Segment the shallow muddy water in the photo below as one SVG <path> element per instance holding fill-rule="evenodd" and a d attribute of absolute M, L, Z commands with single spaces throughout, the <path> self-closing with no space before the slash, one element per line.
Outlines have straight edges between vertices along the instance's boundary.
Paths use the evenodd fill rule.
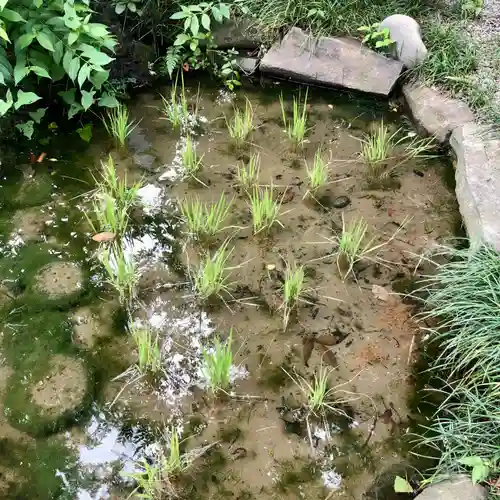
<path fill-rule="evenodd" d="M 454 233 L 457 213 L 453 196 L 442 181 L 451 165 L 444 157 L 410 161 L 397 167 L 390 189 L 368 189 L 359 155 L 363 135 L 382 120 L 394 130 L 402 126 L 411 135 L 411 125 L 397 109 L 399 105 L 309 89 L 308 140 L 301 154 L 292 153 L 282 129 L 279 96 L 282 91 L 289 107 L 296 88 L 271 83 L 261 89 L 245 88 L 235 96 L 207 87 L 188 86 L 188 94 L 201 119 L 195 137 L 204 165 L 200 185 L 182 179 L 180 156 L 185 139 L 161 119 L 159 93 L 143 94 L 128 106 L 139 124 L 130 139 L 128 151 L 114 149 L 102 130 L 95 130 L 91 145 L 85 150 L 76 134 L 55 138 L 45 147 L 46 161 L 24 166 L 24 152 L 2 167 L 0 229 L 2 233 L 0 262 L 2 319 L 1 338 L 0 497 L 15 499 L 127 499 L 134 485 L 119 473 L 137 470 L 136 460 L 152 456 L 169 428 L 181 432 L 185 451 L 208 447 L 177 485 L 187 498 L 284 499 L 387 499 L 383 474 L 409 465 L 405 436 L 413 420 L 407 401 L 413 393 L 412 364 L 418 349 L 418 333 L 410 307 L 399 295 L 412 280 L 421 254 Z M 118 171 L 131 182 L 142 180 L 141 205 L 134 213 L 128 249 L 140 266 L 139 296 L 132 313 L 133 320 L 148 321 L 161 340 L 165 376 L 153 386 L 141 381 L 129 384 L 121 374 L 135 363 L 137 355 L 125 329 L 127 319 L 113 292 L 105 287 L 95 254 L 98 247 L 84 212 L 89 212 L 89 192 L 95 188 L 93 175 L 110 153 Z M 222 194 L 233 201 L 229 226 L 217 243 L 221 244 L 230 236 L 232 300 L 203 309 L 196 304 L 189 281 L 189 266 L 197 257 L 197 249 L 186 242 L 176 209 L 177 200 L 196 195 L 205 201 L 217 201 Z M 254 151 L 261 152 L 261 185 L 273 185 L 282 200 L 280 223 L 268 238 L 254 235 L 246 196 L 236 187 L 236 165 Z M 353 276 L 342 280 L 336 267 L 334 236 L 342 230 L 342 221 L 364 216 L 375 244 L 383 243 L 374 260 L 359 263 Z M 225 338 L 232 328 L 234 392 L 216 401 L 208 395 L 200 368 L 202 347 L 210 344 L 216 332 Z M 308 380 L 320 366 L 328 366 L 336 409 L 325 419 L 303 419 L 304 398 L 291 378 Z M 305 265 L 308 296 L 284 332 L 280 293 L 286 261 Z M 247 147 L 236 151 L 228 137 L 224 115 L 231 115 L 235 102 L 244 105 L 244 96 L 251 100 L 258 125 Z M 331 154 L 332 184 L 321 194 L 320 205 L 307 198 L 306 169 L 319 146 Z M 303 353 L 313 347 L 309 360 Z"/>

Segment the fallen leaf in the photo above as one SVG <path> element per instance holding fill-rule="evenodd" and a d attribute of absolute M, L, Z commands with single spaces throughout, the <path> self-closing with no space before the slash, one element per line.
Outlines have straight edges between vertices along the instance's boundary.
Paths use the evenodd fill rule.
<path fill-rule="evenodd" d="M 92 240 L 99 242 L 106 242 L 113 241 L 116 237 L 115 233 L 111 232 L 102 232 L 96 234 L 92 236 Z"/>
<path fill-rule="evenodd" d="M 320 344 L 324 346 L 331 346 L 335 345 L 340 342 L 339 341 L 338 337 L 334 335 L 328 334 L 321 334 L 323 335 L 318 335 L 315 337 L 315 341 Z"/>
<path fill-rule="evenodd" d="M 323 351 L 322 358 L 324 357 L 327 363 L 333 367 L 337 367 L 338 365 L 336 357 L 334 353 L 328 348 L 321 344 L 319 344 L 320 349 Z"/>
<path fill-rule="evenodd" d="M 381 286 L 374 284 L 372 287 L 372 292 L 375 297 L 385 302 L 389 301 L 390 293 L 388 290 Z"/>
<path fill-rule="evenodd" d="M 305 366 L 308 366 L 308 362 L 312 353 L 314 347 L 315 341 L 314 337 L 310 335 L 303 337 L 302 341 L 303 345 L 303 359 Z"/>

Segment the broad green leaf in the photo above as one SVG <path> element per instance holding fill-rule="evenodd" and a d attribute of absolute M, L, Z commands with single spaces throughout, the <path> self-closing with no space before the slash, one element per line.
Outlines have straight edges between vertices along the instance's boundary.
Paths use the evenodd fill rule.
<path fill-rule="evenodd" d="M 203 27 L 206 31 L 209 31 L 210 29 L 210 25 L 211 21 L 209 16 L 205 13 L 203 13 L 201 19 L 201 23 Z"/>
<path fill-rule="evenodd" d="M 71 30 L 76 30 L 80 28 L 81 22 L 75 10 L 71 4 L 67 0 L 64 4 L 64 8 L 65 14 L 63 18 L 65 26 Z"/>
<path fill-rule="evenodd" d="M 199 32 L 199 21 L 197 16 L 195 14 L 191 19 L 190 29 L 194 36 L 197 36 Z"/>
<path fill-rule="evenodd" d="M 43 0 L 33 0 L 33 5 L 37 8 L 43 7 L 42 6 L 43 4 Z"/>
<path fill-rule="evenodd" d="M 17 100 L 14 105 L 14 106 L 16 110 L 20 108 L 22 106 L 31 104 L 41 99 L 41 97 L 36 94 L 32 92 L 24 92 L 23 90 L 19 90 L 17 94 Z"/>
<path fill-rule="evenodd" d="M 485 480 L 486 480 L 490 472 L 490 468 L 487 464 L 483 462 L 483 463 L 474 466 L 472 470 L 471 479 L 474 485 L 475 484 L 476 484 Z"/>
<path fill-rule="evenodd" d="M 120 104 L 119 103 L 115 96 L 107 93 L 103 93 L 101 98 L 100 98 L 98 102 L 99 106 L 112 108 L 116 107 Z"/>
<path fill-rule="evenodd" d="M 80 68 L 80 59 L 79 57 L 75 57 L 71 62 L 69 68 L 68 74 L 69 78 L 74 82 L 78 74 L 78 72 Z"/>
<path fill-rule="evenodd" d="M 68 118 L 70 119 L 83 110 L 83 108 L 80 104 L 75 102 L 76 103 L 71 104 L 70 108 L 68 111 Z"/>
<path fill-rule="evenodd" d="M 473 467 L 478 465 L 482 465 L 484 461 L 481 457 L 476 456 L 472 456 L 470 457 L 466 457 L 459 459 L 458 458 L 458 463 L 468 466 Z"/>
<path fill-rule="evenodd" d="M 79 34 L 78 32 L 74 31 L 72 31 L 68 36 L 68 45 L 72 45 L 78 40 Z"/>
<path fill-rule="evenodd" d="M 82 106 L 86 112 L 92 105 L 94 101 L 94 99 L 95 91 L 89 91 L 81 90 L 82 97 L 81 102 Z"/>
<path fill-rule="evenodd" d="M 90 63 L 95 65 L 104 66 L 108 64 L 114 60 L 103 52 L 102 52 L 91 46 L 87 46 L 82 52 L 82 55 L 88 58 Z"/>
<path fill-rule="evenodd" d="M 186 17 L 190 17 L 190 13 L 188 12 L 187 12 L 180 11 L 175 13 L 170 16 L 170 19 L 175 20 L 185 19 Z"/>
<path fill-rule="evenodd" d="M 30 70 L 26 67 L 24 62 L 18 60 L 18 63 L 14 69 L 14 82 L 17 86 L 24 78 L 24 77 L 28 75 Z"/>
<path fill-rule="evenodd" d="M 16 52 L 20 50 L 24 49 L 30 45 L 35 38 L 35 35 L 31 33 L 26 33 L 22 35 L 15 41 Z"/>
<path fill-rule="evenodd" d="M 71 50 L 67 50 L 64 55 L 62 63 L 65 71 L 68 75 L 70 69 L 70 65 L 74 55 L 74 52 Z"/>
<path fill-rule="evenodd" d="M 39 32 L 36 34 L 36 38 L 38 42 L 42 47 L 51 52 L 55 50 L 53 44 L 48 35 L 44 32 Z"/>
<path fill-rule="evenodd" d="M 196 5 L 191 5 L 187 8 L 192 12 L 196 12 L 198 13 L 202 12 L 202 8 L 200 6 Z"/>
<path fill-rule="evenodd" d="M 0 26 L 0 38 L 8 42 L 10 42 L 10 40 L 7 33 L 4 28 Z"/>
<path fill-rule="evenodd" d="M 230 18 L 230 10 L 227 4 L 223 3 L 220 3 L 219 5 L 219 9 L 221 13 L 221 15 L 227 19 L 228 21 Z"/>
<path fill-rule="evenodd" d="M 89 142 L 91 141 L 92 137 L 92 123 L 88 123 L 84 125 L 84 126 L 77 129 L 77 132 L 81 139 L 88 143 Z"/>
<path fill-rule="evenodd" d="M 129 2 L 127 5 L 127 7 L 131 12 L 135 13 L 137 11 L 137 7 L 136 6 L 133 2 Z"/>
<path fill-rule="evenodd" d="M 0 63 L 0 73 L 3 85 L 6 82 L 10 82 L 12 79 L 12 75 L 8 68 L 5 67 L 4 64 Z"/>
<path fill-rule="evenodd" d="M 7 4 L 8 2 L 8 0 L 0 0 L 0 10 L 3 10 Z"/>
<path fill-rule="evenodd" d="M 25 136 L 29 139 L 31 139 L 34 132 L 34 122 L 31 120 L 28 121 L 23 123 L 17 124 L 16 123 L 16 128 Z"/>
<path fill-rule="evenodd" d="M 88 78 L 89 77 L 91 68 L 88 64 L 84 64 L 81 68 L 78 74 L 78 83 L 80 87 L 80 89 Z"/>
<path fill-rule="evenodd" d="M 103 83 L 107 81 L 109 77 L 109 71 L 95 71 L 90 78 L 90 80 L 96 89 L 101 89 Z"/>
<path fill-rule="evenodd" d="M 63 56 L 63 42 L 59 39 L 54 46 L 53 58 L 55 63 L 59 65 Z"/>
<path fill-rule="evenodd" d="M 28 113 L 31 118 L 38 124 L 40 123 L 42 119 L 45 115 L 46 111 L 48 108 L 39 108 L 35 111 L 31 111 Z"/>
<path fill-rule="evenodd" d="M 13 10 L 4 8 L 1 12 L 0 10 L 0 17 L 7 20 L 11 22 L 26 22 L 26 20 L 17 12 Z"/>
<path fill-rule="evenodd" d="M 0 83 L 1 85 L 5 85 L 5 78 L 3 74 L 2 73 L 1 71 L 0 73 Z"/>
<path fill-rule="evenodd" d="M 188 35 L 184 34 L 179 34 L 174 42 L 174 46 L 177 46 L 182 45 L 186 42 L 190 40 L 190 38 Z"/>
<path fill-rule="evenodd" d="M 396 476 L 394 482 L 394 491 L 397 493 L 413 493 L 413 489 L 409 482 L 406 479 L 399 476 Z"/>
<path fill-rule="evenodd" d="M 126 4 L 124 3 L 117 3 L 115 7 L 115 13 L 119 15 L 123 13 L 126 9 Z"/>
<path fill-rule="evenodd" d="M 58 93 L 66 104 L 70 105 L 74 103 L 75 103 L 75 97 L 76 89 L 72 88 L 66 91 L 62 91 Z"/>
<path fill-rule="evenodd" d="M 51 77 L 47 70 L 46 69 L 42 67 L 37 65 L 38 66 L 30 66 L 30 71 L 34 72 L 37 76 L 51 79 Z"/>
<path fill-rule="evenodd" d="M 89 23 L 88 26 L 90 35 L 95 38 L 103 38 L 109 35 L 109 33 L 105 25 L 98 23 Z"/>
<path fill-rule="evenodd" d="M 223 17 L 222 14 L 219 9 L 215 6 L 213 6 L 212 9 L 212 15 L 217 22 L 220 23 L 223 21 Z"/>
<path fill-rule="evenodd" d="M 12 107 L 13 103 L 12 95 L 10 90 L 7 90 L 6 95 L 6 100 L 4 100 L 0 99 L 0 116 L 4 116 L 11 107 Z"/>
<path fill-rule="evenodd" d="M 198 40 L 194 39 L 190 41 L 190 50 L 193 52 L 195 52 L 198 47 Z"/>

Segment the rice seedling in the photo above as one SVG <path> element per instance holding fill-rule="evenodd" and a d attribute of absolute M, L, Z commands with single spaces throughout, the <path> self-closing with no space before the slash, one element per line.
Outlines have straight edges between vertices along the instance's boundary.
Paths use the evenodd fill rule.
<path fill-rule="evenodd" d="M 138 274 L 136 266 L 132 256 L 126 254 L 121 246 L 115 243 L 111 247 L 106 247 L 99 252 L 98 257 L 106 272 L 106 282 L 115 289 L 118 293 L 120 303 L 124 305 L 128 304 L 135 296 L 136 292 L 136 287 L 138 280 Z"/>
<path fill-rule="evenodd" d="M 234 113 L 232 119 L 225 118 L 228 131 L 230 137 L 237 148 L 242 147 L 255 127 L 254 122 L 254 112 L 250 102 L 247 97 L 244 110 L 237 108 L 234 109 Z"/>
<path fill-rule="evenodd" d="M 123 104 L 119 104 L 119 105 L 109 110 L 106 117 L 102 117 L 103 123 L 109 135 L 113 137 L 117 142 L 119 146 L 124 147 L 128 137 L 140 123 L 134 120 L 130 120 L 128 108 Z"/>
<path fill-rule="evenodd" d="M 305 137 L 307 130 L 307 106 L 308 90 L 306 90 L 304 101 L 301 103 L 301 95 L 297 99 L 294 95 L 293 102 L 292 120 L 287 119 L 283 95 L 280 96 L 280 102 L 282 115 L 282 119 L 285 130 L 289 140 L 295 149 L 300 149 L 303 145 L 305 141 Z"/>
<path fill-rule="evenodd" d="M 214 346 L 210 348 L 204 347 L 202 352 L 203 358 L 202 372 L 212 393 L 216 394 L 222 391 L 227 391 L 230 385 L 230 372 L 232 364 L 232 330 L 230 330 L 228 338 L 224 343 L 217 336 L 214 341 Z"/>
<path fill-rule="evenodd" d="M 275 224 L 279 225 L 283 228 L 283 224 L 279 220 L 281 208 L 282 200 L 275 200 L 274 191 L 272 184 L 271 186 L 263 188 L 254 187 L 253 192 L 249 194 L 251 211 L 253 223 L 253 227 L 254 235 L 263 232 L 269 232 Z"/>
<path fill-rule="evenodd" d="M 387 160 L 391 155 L 395 145 L 395 133 L 390 134 L 388 127 L 382 121 L 372 132 L 368 134 L 361 140 L 362 144 L 361 155 L 362 159 L 370 166 L 379 164 Z"/>
<path fill-rule="evenodd" d="M 291 313 L 297 308 L 299 301 L 303 298 L 304 288 L 304 279 L 305 275 L 303 266 L 297 266 L 295 262 L 289 263 L 287 262 L 282 290 L 283 296 L 283 303 L 281 307 L 283 308 L 283 329 L 286 330 L 289 322 Z"/>
<path fill-rule="evenodd" d="M 134 496 L 147 500 L 161 500 L 165 492 L 167 482 L 167 478 L 164 477 L 160 462 L 156 462 L 151 465 L 146 458 L 142 458 L 134 463 L 135 472 L 121 472 L 122 477 L 133 479 L 137 486 L 128 498 Z"/>
<path fill-rule="evenodd" d="M 254 187 L 258 186 L 259 182 L 260 170 L 261 159 L 259 153 L 251 153 L 249 161 L 247 165 L 238 165 L 236 174 L 236 178 L 238 185 L 242 187 L 244 190 L 249 191 Z"/>
<path fill-rule="evenodd" d="M 309 168 L 306 162 L 306 167 L 308 179 L 308 190 L 304 196 L 305 197 L 309 194 L 313 196 L 313 197 L 317 194 L 318 190 L 324 187 L 328 184 L 329 176 L 329 163 L 324 160 L 322 150 L 318 149 L 315 154 L 312 168 Z"/>
<path fill-rule="evenodd" d="M 137 368 L 140 374 L 150 374 L 154 376 L 158 374 L 162 370 L 161 357 L 158 336 L 154 334 L 148 325 L 143 325 L 133 322 L 128 328 L 130 335 L 136 346 L 138 354 Z"/>
<path fill-rule="evenodd" d="M 178 81 L 179 73 L 177 76 L 173 85 L 171 87 L 169 100 L 160 94 L 163 107 L 161 111 L 164 116 L 159 119 L 166 120 L 171 124 L 174 129 L 179 129 L 188 124 L 190 120 L 190 113 L 185 91 L 183 75 L 181 71 L 181 82 L 180 97 L 178 94 Z M 196 117 L 196 111 L 193 115 Z M 193 121 L 197 120 L 195 117 Z"/>
<path fill-rule="evenodd" d="M 201 301 L 205 301 L 214 297 L 222 298 L 222 293 L 229 293 L 230 283 L 228 282 L 231 268 L 227 265 L 233 249 L 229 250 L 227 240 L 219 249 L 212 254 L 210 253 L 203 257 L 193 276 L 193 286 L 198 297 Z"/>
<path fill-rule="evenodd" d="M 198 198 L 182 200 L 179 204 L 180 210 L 190 236 L 202 241 L 209 241 L 226 228 L 224 224 L 230 213 L 232 202 L 227 202 L 222 193 L 220 199 L 215 203 L 210 204 L 204 203 Z"/>
<path fill-rule="evenodd" d="M 197 176 L 202 170 L 202 162 L 203 156 L 199 157 L 196 150 L 196 147 L 190 135 L 187 135 L 185 141 L 185 147 L 182 153 L 182 164 L 184 171 L 185 175 L 190 178 L 194 179 L 200 182 Z"/>

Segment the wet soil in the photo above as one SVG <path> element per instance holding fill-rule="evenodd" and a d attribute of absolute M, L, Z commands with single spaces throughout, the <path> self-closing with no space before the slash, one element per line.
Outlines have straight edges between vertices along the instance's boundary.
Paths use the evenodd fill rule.
<path fill-rule="evenodd" d="M 73 294 L 82 288 L 82 284 L 84 280 L 84 276 L 82 271 L 77 264 L 69 262 L 57 262 L 49 264 L 43 268 L 35 278 L 34 289 L 39 292 L 47 294 L 51 298 L 59 298 Z"/>

